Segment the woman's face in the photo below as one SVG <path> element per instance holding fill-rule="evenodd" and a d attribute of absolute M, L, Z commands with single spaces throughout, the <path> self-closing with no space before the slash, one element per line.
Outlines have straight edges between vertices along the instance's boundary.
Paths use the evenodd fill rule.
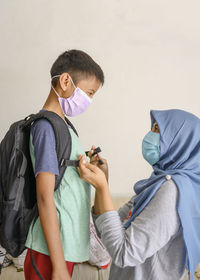
<path fill-rule="evenodd" d="M 144 137 L 142 143 L 142 153 L 145 160 L 147 160 L 148 163 L 153 166 L 155 164 L 159 161 L 160 157 L 160 131 L 157 122 L 154 122 L 152 128 Z"/>
<path fill-rule="evenodd" d="M 159 133 L 160 133 L 159 127 L 157 123 L 158 122 L 155 122 L 152 128 L 152 132 Z"/>

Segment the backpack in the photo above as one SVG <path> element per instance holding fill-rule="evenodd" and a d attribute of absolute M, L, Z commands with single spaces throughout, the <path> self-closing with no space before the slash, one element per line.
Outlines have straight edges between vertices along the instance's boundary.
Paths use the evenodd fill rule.
<path fill-rule="evenodd" d="M 18 257 L 25 249 L 25 243 L 30 225 L 34 218 L 38 217 L 38 213 L 36 195 L 36 182 L 29 150 L 30 129 L 32 124 L 36 121 L 43 118 L 47 119 L 51 124 L 55 133 L 56 145 L 56 149 L 59 167 L 59 175 L 56 175 L 55 180 L 55 191 L 59 186 L 62 178 L 67 166 L 78 166 L 78 161 L 73 161 L 69 160 L 71 152 L 71 144 L 72 146 L 71 136 L 68 127 L 63 119 L 55 113 L 50 111 L 40 111 L 39 113 L 30 115 L 24 119 L 16 122 L 12 124 L 0 144 L 0 245 L 13 257 Z M 66 121 L 74 131 L 78 135 L 75 129 L 66 117 Z"/>

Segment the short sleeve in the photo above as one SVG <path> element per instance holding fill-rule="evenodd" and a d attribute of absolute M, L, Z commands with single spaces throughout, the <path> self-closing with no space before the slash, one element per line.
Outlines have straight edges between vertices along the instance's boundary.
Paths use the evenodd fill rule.
<path fill-rule="evenodd" d="M 54 132 L 53 128 L 51 124 L 48 120 L 43 119 L 39 119 L 41 120 L 36 121 L 31 128 L 32 144 L 34 148 L 35 164 L 35 177 L 41 172 L 49 172 L 56 175 L 59 175 L 58 161 L 57 157 L 56 148 L 56 141 Z"/>

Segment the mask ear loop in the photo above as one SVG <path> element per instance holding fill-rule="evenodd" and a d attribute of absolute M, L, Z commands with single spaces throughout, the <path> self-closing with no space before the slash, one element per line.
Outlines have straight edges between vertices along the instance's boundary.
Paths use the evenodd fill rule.
<path fill-rule="evenodd" d="M 59 98 L 60 96 L 59 95 L 52 84 L 52 83 L 51 81 L 51 86 L 53 90 L 56 94 Z M 72 84 L 76 90 L 76 88 L 77 88 L 74 83 L 70 75 L 70 79 L 72 83 Z M 52 82 L 52 79 L 59 77 L 60 77 L 60 75 L 56 75 L 52 77 L 51 80 Z"/>
<path fill-rule="evenodd" d="M 59 99 L 60 96 L 59 95 L 52 84 L 52 79 L 59 77 L 60 77 L 60 75 L 56 75 L 52 77 L 51 80 L 51 86 L 53 90 L 58 97 Z M 67 115 L 65 114 L 64 115 L 67 119 Z M 66 124 L 68 123 L 64 120 L 66 123 Z"/>
<path fill-rule="evenodd" d="M 70 75 L 70 79 L 75 89 L 77 88 L 74 83 Z"/>
<path fill-rule="evenodd" d="M 51 86 L 53 90 L 59 99 L 60 96 L 59 95 L 52 84 L 52 80 L 55 78 L 60 77 L 60 75 L 56 75 L 52 77 L 51 80 Z"/>

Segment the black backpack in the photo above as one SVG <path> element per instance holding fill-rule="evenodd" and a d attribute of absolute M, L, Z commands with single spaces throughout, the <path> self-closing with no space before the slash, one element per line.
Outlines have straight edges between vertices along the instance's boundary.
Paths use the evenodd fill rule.
<path fill-rule="evenodd" d="M 71 147 L 72 142 L 70 133 L 67 125 L 63 119 L 56 113 L 49 111 L 40 111 L 39 113 L 30 115 L 24 119 L 17 122 L 13 123 L 0 144 L 0 244 L 12 257 L 18 257 L 24 250 L 27 236 L 30 225 L 34 218 L 38 217 L 38 213 L 36 197 L 36 182 L 31 160 L 29 149 L 30 128 L 33 123 L 38 120 L 44 118 L 50 122 L 54 130 L 56 141 L 56 149 L 59 166 L 59 175 L 55 179 L 55 191 L 59 186 L 62 178 L 67 166 L 78 166 L 78 161 L 70 161 Z M 66 117 L 65 119 L 77 135 L 76 130 Z"/>

